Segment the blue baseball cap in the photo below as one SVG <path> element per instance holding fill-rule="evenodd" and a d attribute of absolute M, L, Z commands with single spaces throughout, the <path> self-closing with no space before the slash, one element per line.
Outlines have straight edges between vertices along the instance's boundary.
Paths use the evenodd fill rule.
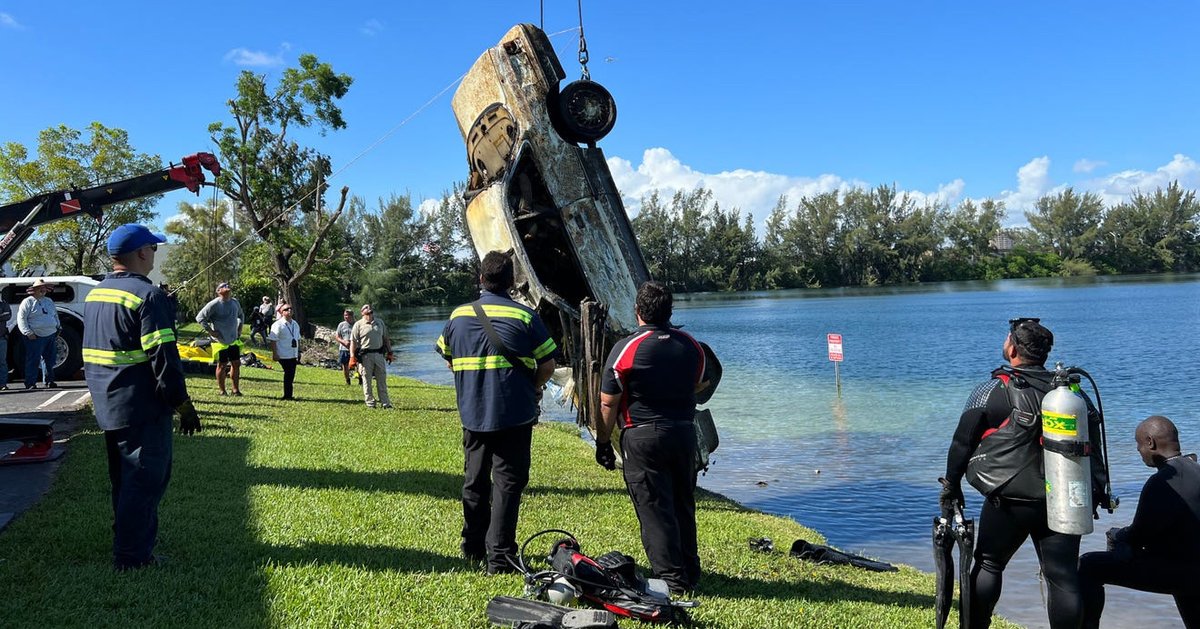
<path fill-rule="evenodd" d="M 145 226 L 138 224 L 131 223 L 118 226 L 110 236 L 107 242 L 107 248 L 110 256 L 122 255 L 139 249 L 147 245 L 165 243 L 167 238 L 162 235 L 153 233 Z"/>

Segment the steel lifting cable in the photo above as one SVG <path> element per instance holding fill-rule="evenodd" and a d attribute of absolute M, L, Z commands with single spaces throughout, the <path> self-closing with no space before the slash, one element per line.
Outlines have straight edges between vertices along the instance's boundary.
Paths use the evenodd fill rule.
<path fill-rule="evenodd" d="M 578 59 L 581 65 L 582 71 L 582 80 L 590 80 L 590 73 L 587 66 L 589 58 L 586 41 L 584 33 L 582 9 L 582 0 L 577 0 L 577 4 L 579 21 L 579 46 Z"/>

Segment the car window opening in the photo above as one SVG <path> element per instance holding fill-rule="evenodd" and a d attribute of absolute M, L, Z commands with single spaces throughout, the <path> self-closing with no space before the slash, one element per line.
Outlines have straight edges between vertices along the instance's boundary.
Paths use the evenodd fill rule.
<path fill-rule="evenodd" d="M 594 298 L 564 228 L 560 209 L 555 206 L 553 198 L 529 151 L 522 151 L 508 183 L 507 200 L 515 226 L 524 244 L 524 248 L 534 272 L 544 286 L 576 309 L 584 298 Z"/>

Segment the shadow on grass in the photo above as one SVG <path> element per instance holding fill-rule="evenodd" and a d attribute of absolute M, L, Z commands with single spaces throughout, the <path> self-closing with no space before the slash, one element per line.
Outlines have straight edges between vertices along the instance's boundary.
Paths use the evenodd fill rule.
<path fill-rule="evenodd" d="M 461 496 L 463 475 L 421 470 L 405 470 L 386 472 L 337 471 L 321 469 L 250 467 L 246 476 L 251 484 L 271 485 L 304 489 L 329 489 L 379 491 L 424 495 L 434 498 L 459 500 Z M 522 494 L 527 497 L 542 495 L 593 496 L 608 494 L 625 495 L 625 490 L 614 488 L 577 488 L 540 485 L 530 485 Z"/>
<path fill-rule="evenodd" d="M 364 472 L 315 469 L 260 467 L 249 467 L 247 477 L 250 483 L 309 489 L 338 489 L 393 492 L 425 495 L 436 498 L 460 499 L 463 476 L 437 472 L 419 470 L 409 470 L 386 472 Z"/>
<path fill-rule="evenodd" d="M 800 580 L 772 580 L 738 577 L 706 572 L 701 579 L 701 593 L 712 593 L 726 598 L 786 600 L 798 600 L 835 603 L 849 601 L 866 602 L 890 606 L 930 609 L 934 604 L 934 597 L 910 592 L 895 592 L 876 589 L 838 579 Z M 781 560 L 796 561 L 785 556 Z"/>
<path fill-rule="evenodd" d="M 303 566 L 315 564 L 359 567 L 374 571 L 417 572 L 445 572 L 467 570 L 473 568 L 463 558 L 414 549 L 377 546 L 340 544 L 308 544 L 300 547 L 288 546 L 263 546 L 261 551 L 265 558 L 280 564 Z"/>

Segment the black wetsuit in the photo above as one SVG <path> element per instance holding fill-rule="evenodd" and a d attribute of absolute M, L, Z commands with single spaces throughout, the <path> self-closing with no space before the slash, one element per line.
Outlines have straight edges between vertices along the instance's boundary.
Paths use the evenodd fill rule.
<path fill-rule="evenodd" d="M 1032 538 L 1048 587 L 1048 609 L 1050 624 L 1054 629 L 1079 627 L 1082 611 L 1077 565 L 1080 536 L 1054 532 L 1048 528 L 1043 485 L 1044 477 L 1040 446 L 1035 439 L 1023 455 L 1036 459 L 1013 479 L 986 497 L 978 524 L 972 573 L 971 628 L 987 628 L 1001 593 L 1003 570 L 1026 538 Z M 1009 389 L 1016 385 L 1006 376 L 993 378 L 977 386 L 965 406 L 948 453 L 946 479 L 958 486 L 968 471 L 968 464 L 982 442 L 1005 425 L 1015 410 Z M 1041 366 L 1031 367 L 1020 367 L 1021 376 L 1030 388 L 1029 403 L 1039 407 L 1045 392 L 1050 391 L 1053 374 Z M 1102 473 L 1094 474 L 1094 482 L 1099 481 L 1098 489 L 1104 486 Z"/>
<path fill-rule="evenodd" d="M 1186 628 L 1200 627 L 1200 588 L 1194 575 L 1200 562 L 1200 464 L 1190 458 L 1179 456 L 1164 462 L 1144 485 L 1132 525 L 1116 531 L 1113 550 L 1086 554 L 1079 560 L 1085 610 L 1084 627 L 1098 627 L 1104 604 L 1104 584 L 1111 584 L 1139 590 L 1173 595 Z"/>

